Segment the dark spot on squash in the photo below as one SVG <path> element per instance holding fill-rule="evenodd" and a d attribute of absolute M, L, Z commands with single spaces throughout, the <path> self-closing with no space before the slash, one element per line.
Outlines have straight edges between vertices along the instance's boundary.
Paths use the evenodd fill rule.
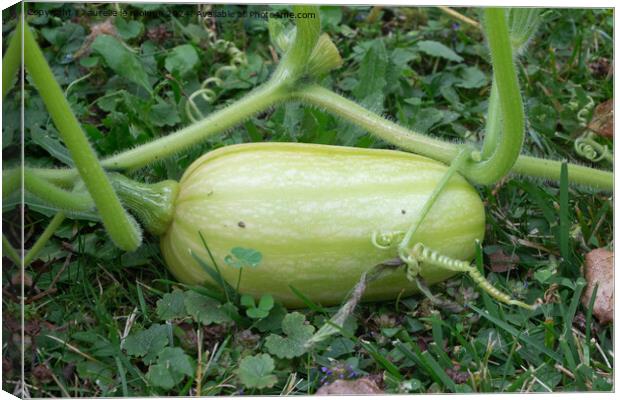
<path fill-rule="evenodd" d="M 245 228 L 246 226 L 244 222 L 243 221 L 239 221 L 238 224 L 239 227 L 241 228 Z"/>
<path fill-rule="evenodd" d="M 406 210 L 402 209 L 401 212 L 401 214 L 404 214 L 402 215 L 406 214 Z"/>

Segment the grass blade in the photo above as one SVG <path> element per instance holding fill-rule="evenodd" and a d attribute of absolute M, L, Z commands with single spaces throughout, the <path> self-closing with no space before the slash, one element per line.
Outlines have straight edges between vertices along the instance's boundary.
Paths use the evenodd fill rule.
<path fill-rule="evenodd" d="M 510 334 L 518 340 L 531 346 L 537 350 L 541 353 L 547 355 L 556 361 L 561 363 L 562 359 L 557 353 L 543 346 L 539 343 L 533 340 L 522 332 L 511 326 L 507 323 L 493 316 L 488 313 L 483 311 L 472 305 L 468 306 L 475 311 L 481 316 L 485 318 L 497 326 Z"/>

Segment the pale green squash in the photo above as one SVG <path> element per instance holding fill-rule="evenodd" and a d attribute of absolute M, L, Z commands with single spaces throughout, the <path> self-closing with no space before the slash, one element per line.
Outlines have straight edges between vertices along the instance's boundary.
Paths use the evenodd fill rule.
<path fill-rule="evenodd" d="M 230 146 L 208 153 L 194 162 L 185 173 L 180 183 L 173 219 L 161 243 L 163 254 L 170 270 L 176 278 L 185 283 L 198 284 L 210 281 L 209 276 L 190 254 L 190 250 L 206 260 L 210 260 L 198 232 L 204 236 L 224 278 L 232 285 L 236 285 L 239 270 L 227 265 L 223 260 L 234 247 L 252 248 L 262 253 L 263 259 L 258 268 L 244 268 L 239 292 L 256 296 L 271 294 L 289 307 L 303 306 L 302 302 L 290 289 L 290 284 L 314 301 L 326 305 L 339 304 L 359 280 L 361 274 L 379 263 L 397 257 L 396 245 L 386 251 L 375 247 L 371 240 L 373 232 L 405 232 L 447 169 L 445 165 L 427 158 L 403 152 L 291 143 L 261 143 Z M 413 239 L 453 258 L 468 260 L 474 257 L 475 239 L 483 239 L 485 218 L 483 205 L 476 191 L 459 175 L 453 177 Z M 414 293 L 413 287 L 401 269 L 369 285 L 364 300 L 383 300 Z M 444 280 L 454 273 L 424 265 L 422 275 L 430 284 Z"/>

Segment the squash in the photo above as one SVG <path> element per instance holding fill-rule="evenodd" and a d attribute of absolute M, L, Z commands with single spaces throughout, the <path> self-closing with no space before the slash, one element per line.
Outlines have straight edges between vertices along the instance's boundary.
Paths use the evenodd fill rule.
<path fill-rule="evenodd" d="M 182 177 L 171 223 L 161 242 L 162 251 L 169 270 L 179 281 L 189 284 L 215 283 L 192 256 L 191 252 L 211 262 L 198 232 L 204 237 L 224 279 L 234 287 L 240 271 L 224 261 L 234 247 L 253 249 L 262 253 L 262 260 L 256 268 L 243 268 L 239 292 L 257 297 L 268 293 L 288 307 L 304 306 L 291 289 L 291 285 L 313 301 L 326 305 L 339 304 L 359 280 L 363 272 L 397 256 L 397 242 L 387 248 L 379 248 L 372 243 L 373 233 L 390 233 L 402 237 L 447 169 L 445 165 L 425 157 L 397 151 L 353 148 L 311 144 L 277 143 L 259 143 L 228 146 L 208 153 L 196 160 Z M 452 178 L 410 243 L 420 242 L 452 258 L 471 260 L 475 251 L 475 240 L 484 238 L 485 216 L 483 205 L 475 189 L 458 174 Z M 363 300 L 384 300 L 414 293 L 414 285 L 406 279 L 404 268 L 395 268 L 392 272 L 368 285 Z M 423 264 L 421 275 L 430 284 L 445 280 L 455 273 Z"/>

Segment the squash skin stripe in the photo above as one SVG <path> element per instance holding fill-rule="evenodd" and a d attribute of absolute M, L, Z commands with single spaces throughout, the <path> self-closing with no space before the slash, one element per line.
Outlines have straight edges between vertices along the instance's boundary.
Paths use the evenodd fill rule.
<path fill-rule="evenodd" d="M 401 152 L 286 143 L 262 143 L 231 146 L 206 154 L 190 166 L 181 180 L 173 221 L 161 243 L 165 260 L 176 279 L 187 283 L 198 284 L 211 280 L 191 256 L 189 248 L 210 264 L 210 259 L 200 240 L 198 230 L 203 234 L 226 280 L 235 284 L 239 271 L 225 264 L 224 259 L 233 247 L 252 248 L 261 252 L 263 259 L 258 268 L 244 268 L 240 291 L 257 297 L 269 293 L 289 308 L 304 305 L 289 289 L 289 285 L 295 286 L 311 299 L 324 305 L 338 304 L 343 300 L 362 274 L 381 262 L 397 257 L 396 246 L 387 250 L 374 247 L 370 240 L 375 230 L 405 231 L 446 169 L 445 165 L 426 158 Z M 473 259 L 475 239 L 481 240 L 484 233 L 484 208 L 476 191 L 461 176 L 454 176 L 414 238 L 454 258 Z M 364 300 L 391 300 L 401 293 L 412 294 L 415 286 L 408 282 L 401 268 L 368 286 Z M 431 284 L 448 278 L 455 273 L 430 267 L 422 269 L 422 277 Z M 293 168 L 288 177 L 311 176 L 312 184 L 298 179 L 270 180 L 271 174 Z M 350 182 L 348 173 L 357 168 L 360 172 L 354 183 Z M 361 173 L 368 173 L 368 183 L 364 183 Z M 297 158 L 305 162 L 286 163 Z M 261 186 L 253 185 L 253 181 L 261 182 Z M 382 175 L 370 174 L 376 170 Z"/>

